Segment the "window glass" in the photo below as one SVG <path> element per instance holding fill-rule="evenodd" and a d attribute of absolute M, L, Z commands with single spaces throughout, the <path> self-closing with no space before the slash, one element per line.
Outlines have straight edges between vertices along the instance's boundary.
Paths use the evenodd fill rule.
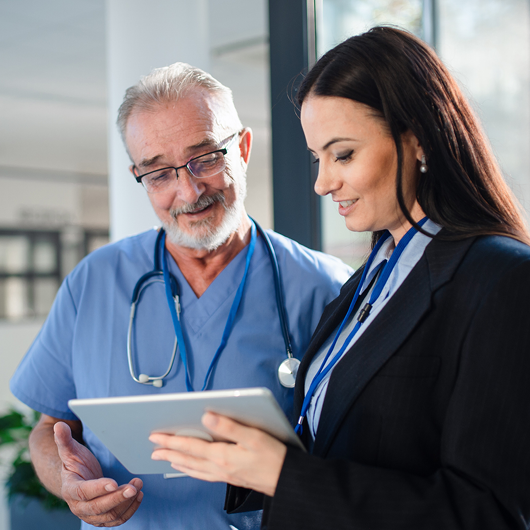
<path fill-rule="evenodd" d="M 439 0 L 438 5 L 438 28 L 437 51 L 468 97 L 481 121 L 506 178 L 514 192 L 528 212 L 530 205 L 530 106 L 530 3 L 526 0 Z"/>
<path fill-rule="evenodd" d="M 4 299 L 2 302 L 5 318 L 12 319 L 19 319 L 25 316 L 29 313 L 29 288 L 28 290 L 29 284 L 25 278 L 13 277 L 9 277 L 4 280 L 4 287 L 3 291 Z"/>
<path fill-rule="evenodd" d="M 28 271 L 29 261 L 29 242 L 26 237 L 12 236 L 0 236 L 0 272 L 12 274 L 24 273 Z"/>
<path fill-rule="evenodd" d="M 317 38 L 318 56 L 322 55 L 327 51 L 347 38 L 366 31 L 376 25 L 393 24 L 407 29 L 420 37 L 422 36 L 423 0 L 322 0 L 322 12 L 317 29 L 318 33 Z"/>
<path fill-rule="evenodd" d="M 53 240 L 41 239 L 36 241 L 33 250 L 33 271 L 40 273 L 51 273 L 55 271 L 57 267 L 57 251 L 56 244 L 54 244 Z"/>
<path fill-rule="evenodd" d="M 36 278 L 34 282 L 33 299 L 34 311 L 36 315 L 47 315 L 51 307 L 58 289 L 59 287 L 59 281 L 55 278 Z"/>
<path fill-rule="evenodd" d="M 436 51 L 454 76 L 468 98 L 483 126 L 506 179 L 530 218 L 530 95 L 530 3 L 526 0 L 437 0 L 433 23 L 436 28 Z M 420 0 L 322 0 L 322 13 L 317 35 L 318 49 L 320 55 L 339 42 L 376 24 L 396 24 L 423 38 L 422 20 L 427 20 L 422 11 L 424 2 Z M 348 231 L 333 202 L 327 197 L 322 200 L 322 221 L 323 249 L 343 259 L 354 266 L 359 264 L 359 257 L 363 255 L 363 237 Z"/>
<path fill-rule="evenodd" d="M 62 280 L 85 254 L 109 242 L 108 233 L 102 230 L 86 231 L 79 227 L 68 227 L 60 231 L 17 230 L 13 229 L 0 230 L 0 319 L 16 320 L 47 315 Z"/>

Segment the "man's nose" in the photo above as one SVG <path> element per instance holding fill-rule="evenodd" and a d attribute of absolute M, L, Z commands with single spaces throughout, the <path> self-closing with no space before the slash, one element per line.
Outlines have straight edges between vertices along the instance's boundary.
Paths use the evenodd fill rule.
<path fill-rule="evenodd" d="M 186 167 L 178 170 L 178 177 L 176 183 L 176 192 L 177 198 L 189 204 L 194 204 L 204 192 L 206 184 L 202 179 L 199 179 L 190 174 L 189 170 Z"/>

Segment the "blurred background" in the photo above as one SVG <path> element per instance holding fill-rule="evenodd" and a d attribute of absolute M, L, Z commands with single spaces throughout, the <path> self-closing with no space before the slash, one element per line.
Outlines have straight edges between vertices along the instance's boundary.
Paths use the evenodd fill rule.
<path fill-rule="evenodd" d="M 142 189 L 128 172 L 128 159 L 115 128 L 116 111 L 125 89 L 154 68 L 182 60 L 203 68 L 232 89 L 242 123 L 254 130 L 255 142 L 248 174 L 247 211 L 266 228 L 272 228 L 313 248 L 324 250 L 355 266 L 360 263 L 367 250 L 367 237 L 348 233 L 332 202 L 311 193 L 312 168 L 296 113 L 290 99 L 298 78 L 316 59 L 340 41 L 378 24 L 394 24 L 410 30 L 435 48 L 459 82 L 481 120 L 508 181 L 524 208 L 530 206 L 530 2 L 526 0 L 267 0 L 7 0 L 0 0 L 0 415 L 15 401 L 8 389 L 9 378 L 44 321 L 62 279 L 88 253 L 111 240 L 127 236 L 158 224 Z M 0 530 L 9 529 L 5 497 L 0 494 Z"/>

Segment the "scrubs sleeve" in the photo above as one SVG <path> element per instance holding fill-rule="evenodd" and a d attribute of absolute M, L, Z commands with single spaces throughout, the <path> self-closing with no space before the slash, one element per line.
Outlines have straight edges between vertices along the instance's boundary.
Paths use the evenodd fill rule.
<path fill-rule="evenodd" d="M 75 385 L 73 377 L 72 364 L 72 345 L 77 311 L 67 278 L 60 288 L 49 315 L 43 327 L 13 376 L 10 383 L 11 392 L 21 401 L 36 411 L 58 418 L 68 420 L 77 420 L 77 416 L 72 413 L 68 407 L 68 400 L 76 397 Z"/>

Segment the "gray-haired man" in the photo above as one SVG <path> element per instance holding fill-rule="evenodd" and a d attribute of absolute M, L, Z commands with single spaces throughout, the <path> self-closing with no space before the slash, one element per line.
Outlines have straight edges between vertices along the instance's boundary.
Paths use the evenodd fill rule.
<path fill-rule="evenodd" d="M 241 125 L 229 90 L 206 73 L 181 62 L 155 71 L 128 90 L 117 120 L 131 158 L 133 175 L 143 184 L 166 233 L 150 231 L 114 243 L 89 255 L 65 280 L 47 322 L 12 379 L 12 393 L 43 415 L 30 440 L 32 458 L 39 477 L 49 490 L 67 501 L 72 511 L 83 520 L 83 527 L 121 525 L 137 529 L 218 528 L 259 528 L 260 512 L 228 516 L 223 510 L 224 486 L 185 478 L 167 480 L 158 475 L 132 476 L 67 407 L 68 399 L 258 386 L 269 386 L 288 415 L 292 401 L 292 389 L 280 385 L 277 369 L 287 356 L 278 317 L 272 265 L 262 237 L 257 235 L 243 205 L 246 191 L 246 171 L 252 145 L 252 131 Z M 290 338 L 296 358 L 302 356 L 325 305 L 332 299 L 352 271 L 336 259 L 309 250 L 271 231 L 267 232 L 279 261 Z M 141 292 L 134 327 L 132 349 L 126 349 L 131 297 L 139 278 L 153 270 L 155 253 L 175 277 L 179 287 L 183 341 L 177 352 L 187 360 L 187 371 L 178 355 L 166 378 L 139 374 L 163 374 L 167 369 L 175 338 L 175 325 L 168 307 L 164 284 L 156 282 Z M 236 294 L 242 285 L 242 296 L 238 305 Z"/>

